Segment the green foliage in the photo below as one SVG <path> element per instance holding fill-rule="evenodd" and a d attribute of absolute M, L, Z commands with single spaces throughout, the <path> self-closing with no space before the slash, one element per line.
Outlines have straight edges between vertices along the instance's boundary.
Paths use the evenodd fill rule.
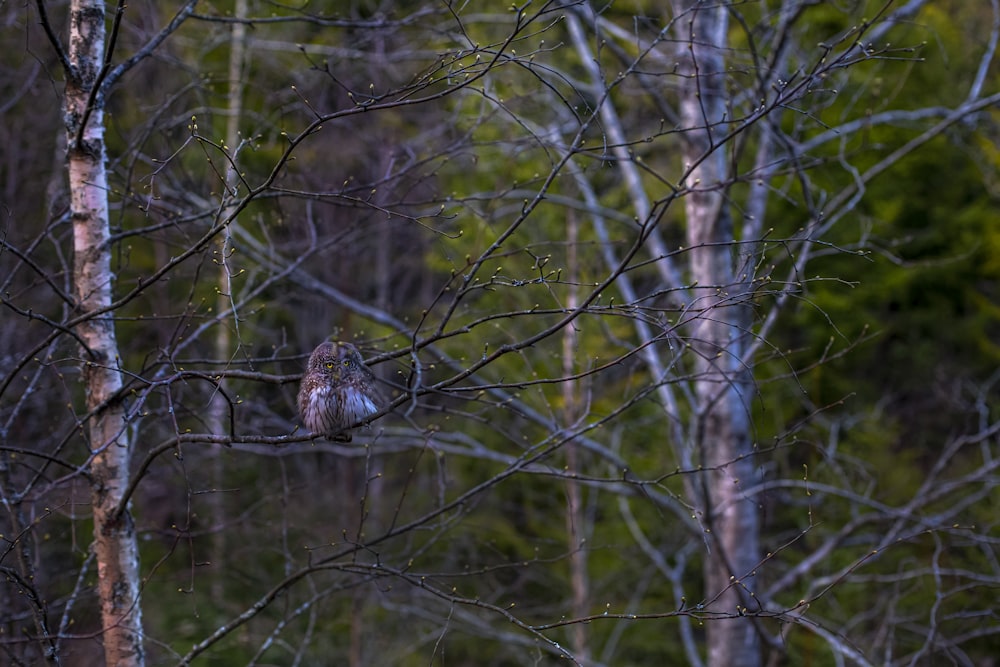
<path fill-rule="evenodd" d="M 203 8 L 109 96 L 108 135 L 116 255 L 113 321 L 121 344 L 128 432 L 135 435 L 133 512 L 140 537 L 149 664 L 171 664 L 226 624 L 239 625 L 194 660 L 206 665 L 345 663 L 412 665 L 559 664 L 580 630 L 599 665 L 685 664 L 687 623 L 698 652 L 715 617 L 703 571 L 716 555 L 706 503 L 709 473 L 737 486 L 759 510 L 763 554 L 754 573 L 737 573 L 756 596 L 781 583 L 757 621 L 778 640 L 772 660 L 789 664 L 838 664 L 820 627 L 868 656 L 915 656 L 934 632 L 956 638 L 975 660 L 997 654 L 996 629 L 968 638 L 991 612 L 998 496 L 989 471 L 996 439 L 955 441 L 989 424 L 997 406 L 993 375 L 1000 358 L 1000 231 L 995 228 L 998 112 L 985 110 L 954 126 L 852 194 L 863 175 L 938 120 L 903 113 L 964 99 L 992 15 L 984 6 L 936 2 L 883 37 L 905 50 L 862 54 L 850 29 L 885 2 L 809 4 L 791 28 L 783 65 L 793 83 L 844 50 L 857 55 L 763 118 L 742 126 L 783 84 L 757 90 L 773 55 L 776 3 L 733 3 L 724 84 L 729 107 L 717 124 L 731 181 L 715 184 L 736 224 L 731 260 L 756 249 L 750 331 L 731 332 L 761 346 L 750 370 L 754 480 L 735 479 L 736 460 L 705 471 L 692 445 L 705 420 L 697 391 L 697 334 L 681 320 L 722 318 L 726 310 L 698 311 L 712 287 L 666 284 L 648 235 L 654 228 L 684 279 L 699 249 L 686 249 L 682 151 L 693 129 L 678 126 L 677 32 L 660 32 L 672 16 L 655 2 L 614 3 L 583 27 L 608 89 L 594 83 L 560 6 L 503 11 L 479 2 L 439 5 L 357 2 L 330 16 L 311 6 L 256 5 L 240 114 L 241 146 L 225 146 L 229 99 L 230 2 Z M 76 581 L 93 527 L 86 510 L 91 445 L 80 436 L 85 391 L 73 374 L 89 358 L 72 334 L 77 307 L 60 293 L 72 279 L 70 226 L 52 195 L 50 222 L 41 225 L 47 168 L 36 155 L 17 171 L 0 164 L 13 220 L 0 256 L 5 282 L 2 367 L 0 471 L 6 509 L 2 566 L 15 573 L 35 568 L 51 619 L 72 605 L 69 632 L 90 638 L 100 624 L 92 570 Z M 307 439 L 296 417 L 295 394 L 307 351 L 329 336 L 357 341 L 398 404 L 350 444 Z M 766 122 L 786 136 L 775 152 L 763 239 L 745 238 L 740 228 L 761 178 L 754 165 Z M 156 6 L 122 31 L 121 53 L 134 53 L 175 10 Z M 638 183 L 628 183 L 598 102 L 617 110 Z M 23 631 L 37 614 L 23 584 L 11 578 L 17 608 L 2 623 Z M 23 103 L 14 102 L 11 127 L 38 135 Z M 242 206 L 223 249 L 221 228 L 234 202 Z M 224 185 L 231 163 L 242 178 L 233 200 Z M 640 220 L 635 186 L 649 199 L 654 215 Z M 775 325 L 757 339 L 772 307 L 786 299 Z M 218 431 L 210 407 L 219 395 L 226 410 Z M 37 151 L 50 157 L 54 144 L 45 133 Z"/>

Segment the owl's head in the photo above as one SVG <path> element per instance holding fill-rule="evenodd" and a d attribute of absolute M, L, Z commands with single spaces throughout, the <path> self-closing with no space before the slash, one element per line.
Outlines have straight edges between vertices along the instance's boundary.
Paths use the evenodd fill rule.
<path fill-rule="evenodd" d="M 363 366 L 363 360 L 360 353 L 354 345 L 344 342 L 324 342 L 315 349 L 310 357 L 308 366 L 310 371 L 314 371 L 330 376 L 339 377 L 343 374 L 356 371 Z"/>

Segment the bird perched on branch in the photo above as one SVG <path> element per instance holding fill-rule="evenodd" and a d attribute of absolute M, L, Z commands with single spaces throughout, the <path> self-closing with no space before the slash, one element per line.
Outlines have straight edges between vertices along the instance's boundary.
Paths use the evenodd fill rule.
<path fill-rule="evenodd" d="M 325 435 L 330 441 L 349 442 L 353 439 L 349 428 L 366 421 L 386 405 L 375 384 L 375 376 L 367 367 L 355 345 L 344 342 L 322 342 L 311 354 L 306 372 L 303 377 L 298 395 L 299 412 L 304 425 L 313 433 Z"/>

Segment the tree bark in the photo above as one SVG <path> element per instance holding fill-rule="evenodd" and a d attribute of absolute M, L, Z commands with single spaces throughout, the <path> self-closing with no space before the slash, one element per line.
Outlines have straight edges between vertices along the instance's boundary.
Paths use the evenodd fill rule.
<path fill-rule="evenodd" d="M 117 511 L 129 481 L 130 441 L 126 426 L 124 405 L 117 397 L 123 385 L 113 317 L 106 310 L 112 301 L 112 282 L 109 214 L 103 120 L 103 95 L 93 93 L 99 84 L 105 47 L 105 15 L 103 2 L 73 0 L 70 11 L 70 31 L 65 98 L 68 173 L 74 236 L 74 286 L 78 312 L 89 315 L 75 329 L 83 344 L 81 369 L 89 418 L 86 429 L 91 453 L 90 473 L 94 524 L 94 552 L 98 568 L 98 590 L 101 606 L 106 665 L 137 666 L 144 663 L 140 606 L 139 558 L 134 526 L 128 510 Z"/>
<path fill-rule="evenodd" d="M 247 0 L 236 0 L 233 11 L 234 22 L 231 28 L 228 79 L 228 105 L 226 121 L 225 147 L 231 158 L 226 170 L 225 192 L 220 217 L 228 217 L 232 211 L 232 202 L 238 199 L 241 181 L 237 163 L 242 140 L 239 129 L 242 118 L 244 81 L 247 56 L 247 30 L 244 21 L 248 12 Z M 207 454 L 214 492 L 208 496 L 208 511 L 213 529 L 209 558 L 213 573 L 210 582 L 210 596 L 219 609 L 225 608 L 225 576 L 227 546 L 226 542 L 224 493 L 225 462 L 220 448 L 216 447 L 208 449 Z M 232 292 L 234 272 L 230 263 L 232 252 L 232 229 L 237 223 L 235 217 L 217 239 L 216 262 L 218 266 L 216 308 L 218 320 L 214 342 L 215 358 L 222 364 L 227 364 L 233 355 L 231 330 L 224 314 L 231 312 L 233 327 L 238 327 L 239 317 Z M 217 391 L 212 393 L 207 420 L 210 433 L 223 434 L 227 432 L 226 422 L 229 406 L 222 395 L 226 382 L 220 378 Z"/>
<path fill-rule="evenodd" d="M 566 442 L 566 472 L 570 477 L 566 483 L 566 529 L 568 538 L 570 578 L 572 597 L 571 614 L 577 618 L 583 618 L 589 613 L 590 599 L 590 583 L 588 571 L 587 519 L 584 503 L 584 490 L 580 482 L 571 478 L 581 471 L 579 444 L 575 439 Z M 569 212 L 566 222 L 566 267 L 570 278 L 565 306 L 567 310 L 577 309 L 579 302 L 579 265 L 577 251 L 579 232 L 579 223 L 574 212 Z M 568 381 L 562 383 L 563 414 L 567 430 L 573 428 L 583 413 L 580 394 L 581 387 L 578 382 Z M 562 348 L 562 369 L 564 377 L 572 377 L 578 370 L 578 331 L 574 323 L 563 329 Z M 576 660 L 582 667 L 588 667 L 593 664 L 587 631 L 588 625 L 584 623 L 575 623 L 569 627 L 571 649 Z"/>
<path fill-rule="evenodd" d="M 751 620 L 742 616 L 750 606 L 754 569 L 759 559 L 759 524 L 756 501 L 743 493 L 755 475 L 749 416 L 750 369 L 741 363 L 751 319 L 745 297 L 747 287 L 737 273 L 732 219 L 724 202 L 727 179 L 725 152 L 717 144 L 726 131 L 726 87 L 724 53 L 727 41 L 728 11 L 724 5 L 690 0 L 675 2 L 676 31 L 683 51 L 680 55 L 682 127 L 686 129 L 683 156 L 688 174 L 683 185 L 691 190 L 684 199 L 692 281 L 696 284 L 694 308 L 702 313 L 690 331 L 695 359 L 695 420 L 690 437 L 693 456 L 704 471 L 690 487 L 708 537 L 703 572 L 707 611 L 721 617 L 706 624 L 709 667 L 755 667 L 761 664 L 760 638 Z"/>

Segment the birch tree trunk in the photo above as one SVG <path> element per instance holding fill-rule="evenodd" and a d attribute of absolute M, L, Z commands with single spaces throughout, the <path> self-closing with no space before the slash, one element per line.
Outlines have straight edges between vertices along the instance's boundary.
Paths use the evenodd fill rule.
<path fill-rule="evenodd" d="M 228 77 L 228 105 L 226 122 L 225 145 L 231 157 L 226 172 L 226 190 L 219 214 L 220 218 L 228 218 L 232 211 L 232 203 L 240 197 L 241 181 L 237 163 L 241 148 L 240 123 L 242 119 L 244 80 L 247 57 L 247 29 L 244 21 L 248 12 L 247 0 L 236 0 L 233 11 L 234 22 L 231 29 Z M 209 512 L 213 529 L 209 559 L 215 572 L 210 581 L 211 596 L 214 603 L 222 609 L 225 604 L 225 578 L 222 574 L 226 564 L 226 532 L 221 528 L 225 522 L 224 487 L 225 460 L 218 447 L 209 449 L 207 454 L 213 482 L 214 492 L 208 496 Z M 215 357 L 220 361 L 232 359 L 232 335 L 225 314 L 230 312 L 234 328 L 239 326 L 239 314 L 236 309 L 232 280 L 235 273 L 230 263 L 232 252 L 232 228 L 238 223 L 234 217 L 217 240 L 216 263 L 218 267 L 216 309 L 219 320 L 214 341 Z M 225 434 L 228 405 L 221 394 L 225 386 L 225 380 L 219 379 L 219 390 L 213 393 L 210 401 L 207 421 L 210 433 Z"/>
<path fill-rule="evenodd" d="M 572 615 L 580 619 L 589 614 L 590 598 L 590 584 L 588 572 L 587 521 L 582 484 L 571 478 L 581 471 L 579 443 L 571 439 L 566 445 L 566 471 L 569 477 L 566 483 L 566 529 L 569 542 L 567 546 L 569 550 L 570 584 L 572 592 Z M 566 265 L 570 283 L 564 307 L 568 310 L 577 309 L 579 302 L 579 267 L 578 256 L 579 222 L 574 212 L 569 212 L 566 221 Z M 563 414 L 567 430 L 573 428 L 584 411 L 582 404 L 580 383 L 575 380 L 562 383 Z M 563 330 L 562 345 L 562 369 L 564 377 L 571 377 L 578 372 L 579 334 L 577 327 L 571 324 Z M 587 631 L 589 625 L 577 622 L 570 627 L 570 643 L 576 660 L 584 667 L 588 667 L 593 664 Z"/>
<path fill-rule="evenodd" d="M 684 161 L 688 174 L 684 185 L 693 190 L 685 198 L 691 278 L 696 285 L 694 308 L 702 313 L 691 330 L 695 360 L 695 414 L 690 439 L 694 459 L 704 471 L 690 487 L 708 535 L 704 572 L 706 610 L 724 617 L 706 624 L 709 667 L 754 667 L 761 664 L 760 639 L 750 619 L 741 616 L 751 602 L 752 574 L 759 558 L 759 523 L 755 499 L 744 495 L 755 473 L 750 428 L 750 371 L 741 363 L 751 316 L 743 296 L 747 290 L 735 267 L 733 222 L 725 203 L 727 175 L 725 150 L 716 143 L 726 133 L 726 87 L 724 53 L 727 42 L 728 10 L 724 5 L 693 0 L 679 0 L 675 4 L 683 81 L 680 105 L 685 136 Z"/>
<path fill-rule="evenodd" d="M 117 396 L 123 384 L 113 318 L 107 309 L 112 301 L 112 273 L 103 118 L 103 95 L 94 93 L 100 82 L 105 46 L 105 3 L 92 0 L 73 0 L 70 11 L 70 38 L 66 66 L 65 119 L 67 134 L 67 158 L 74 239 L 74 285 L 78 311 L 83 317 L 75 330 L 85 347 L 82 351 L 82 380 L 85 388 L 87 415 L 86 430 L 92 455 L 90 466 L 94 528 L 93 549 L 98 567 L 98 590 L 101 603 L 105 663 L 117 667 L 143 665 L 142 628 L 139 602 L 140 588 L 138 551 L 134 526 L 127 508 L 118 509 L 128 484 L 131 445 L 126 427 L 124 405 Z"/>

